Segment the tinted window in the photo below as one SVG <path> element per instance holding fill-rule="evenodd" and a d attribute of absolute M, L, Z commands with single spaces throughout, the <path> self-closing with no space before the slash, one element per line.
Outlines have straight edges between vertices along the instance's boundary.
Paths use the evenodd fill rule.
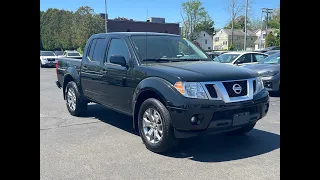
<path fill-rule="evenodd" d="M 178 59 L 182 61 L 187 60 L 199 59 L 204 60 L 210 60 L 196 45 L 189 41 L 178 36 L 160 35 L 137 36 L 130 36 L 133 43 L 133 47 L 139 58 L 142 62 L 145 59 Z"/>
<path fill-rule="evenodd" d="M 106 48 L 105 47 L 105 39 L 97 39 L 96 44 L 94 49 L 92 61 L 97 61 L 103 63 L 105 52 Z"/>
<path fill-rule="evenodd" d="M 86 57 L 90 58 L 88 59 L 92 61 L 93 57 L 93 54 L 97 40 L 98 39 L 93 39 L 92 43 L 91 44 L 88 56 Z"/>
<path fill-rule="evenodd" d="M 63 51 L 56 51 L 54 52 L 57 56 L 62 55 L 63 55 Z"/>
<path fill-rule="evenodd" d="M 259 62 L 259 64 L 280 64 L 280 52 L 275 54 L 274 54 L 266 58 Z"/>
<path fill-rule="evenodd" d="M 274 50 L 280 50 L 280 47 L 276 47 L 274 48 L 272 49 Z"/>
<path fill-rule="evenodd" d="M 125 40 L 119 39 L 112 39 L 109 47 L 108 53 L 107 62 L 110 62 L 110 57 L 114 55 L 119 55 L 124 56 L 127 61 L 128 61 L 129 57 L 129 54 L 128 49 L 124 41 Z"/>
<path fill-rule="evenodd" d="M 68 56 L 82 56 L 78 53 L 68 53 Z"/>
<path fill-rule="evenodd" d="M 259 54 L 253 54 L 254 58 L 253 59 L 254 61 L 252 62 L 259 62 L 267 57 L 267 55 Z"/>
<path fill-rule="evenodd" d="M 238 60 L 237 59 L 238 63 L 250 63 L 251 61 L 251 54 L 246 54 L 242 55 Z"/>
<path fill-rule="evenodd" d="M 40 56 L 54 56 L 56 55 L 52 52 L 48 51 L 44 52 L 40 52 Z"/>
<path fill-rule="evenodd" d="M 219 56 L 214 59 L 216 61 L 218 61 L 222 63 L 230 63 L 234 61 L 240 54 L 223 54 Z"/>

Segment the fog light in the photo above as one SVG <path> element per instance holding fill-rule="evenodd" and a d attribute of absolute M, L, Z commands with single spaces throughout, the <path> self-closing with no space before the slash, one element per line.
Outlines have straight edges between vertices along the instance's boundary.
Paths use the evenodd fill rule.
<path fill-rule="evenodd" d="M 191 124 L 196 124 L 197 122 L 197 117 L 196 116 L 192 116 L 191 119 Z"/>
<path fill-rule="evenodd" d="M 199 125 L 201 122 L 201 118 L 198 117 L 198 115 L 195 115 L 191 117 L 190 121 L 192 125 Z"/>

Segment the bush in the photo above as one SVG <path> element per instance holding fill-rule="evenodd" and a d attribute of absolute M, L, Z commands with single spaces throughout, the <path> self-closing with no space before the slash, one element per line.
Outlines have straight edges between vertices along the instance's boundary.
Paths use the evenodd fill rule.
<path fill-rule="evenodd" d="M 77 47 L 77 51 L 82 55 L 83 55 L 83 49 L 79 47 L 78 49 Z"/>
<path fill-rule="evenodd" d="M 232 44 L 231 44 L 228 49 L 228 50 L 232 51 L 235 50 L 235 46 Z"/>

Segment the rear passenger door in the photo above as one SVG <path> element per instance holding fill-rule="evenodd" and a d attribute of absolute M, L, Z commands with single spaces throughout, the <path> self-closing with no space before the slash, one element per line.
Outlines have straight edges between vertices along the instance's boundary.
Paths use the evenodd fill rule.
<path fill-rule="evenodd" d="M 105 57 L 106 41 L 104 38 L 95 38 L 97 39 L 93 39 L 91 44 L 87 51 L 86 55 L 83 59 L 81 70 L 81 83 L 84 95 L 89 98 L 98 102 L 100 102 L 102 92 L 101 89 L 101 84 L 100 82 L 103 71 L 102 72 L 103 66 L 103 61 Z"/>

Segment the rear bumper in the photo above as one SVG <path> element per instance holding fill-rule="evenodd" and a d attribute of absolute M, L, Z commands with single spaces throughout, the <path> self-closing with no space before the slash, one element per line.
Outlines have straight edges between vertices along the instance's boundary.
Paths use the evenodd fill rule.
<path fill-rule="evenodd" d="M 59 81 L 56 81 L 56 84 L 58 88 L 61 88 L 62 87 Z"/>
<path fill-rule="evenodd" d="M 172 123 L 174 128 L 175 136 L 178 138 L 187 138 L 189 137 L 207 134 L 214 134 L 226 132 L 235 130 L 244 126 L 255 123 L 266 115 L 268 111 L 269 107 L 269 97 L 268 93 L 266 89 L 257 94 L 252 100 L 240 102 L 232 103 L 222 103 L 218 101 L 206 100 L 195 100 L 195 104 L 189 104 L 187 109 L 172 108 L 168 107 L 170 114 Z M 240 113 L 248 113 L 248 116 L 246 116 L 245 121 L 238 125 L 236 120 L 234 122 L 235 116 Z M 201 122 L 195 125 L 191 124 L 191 116 L 197 115 Z"/>

